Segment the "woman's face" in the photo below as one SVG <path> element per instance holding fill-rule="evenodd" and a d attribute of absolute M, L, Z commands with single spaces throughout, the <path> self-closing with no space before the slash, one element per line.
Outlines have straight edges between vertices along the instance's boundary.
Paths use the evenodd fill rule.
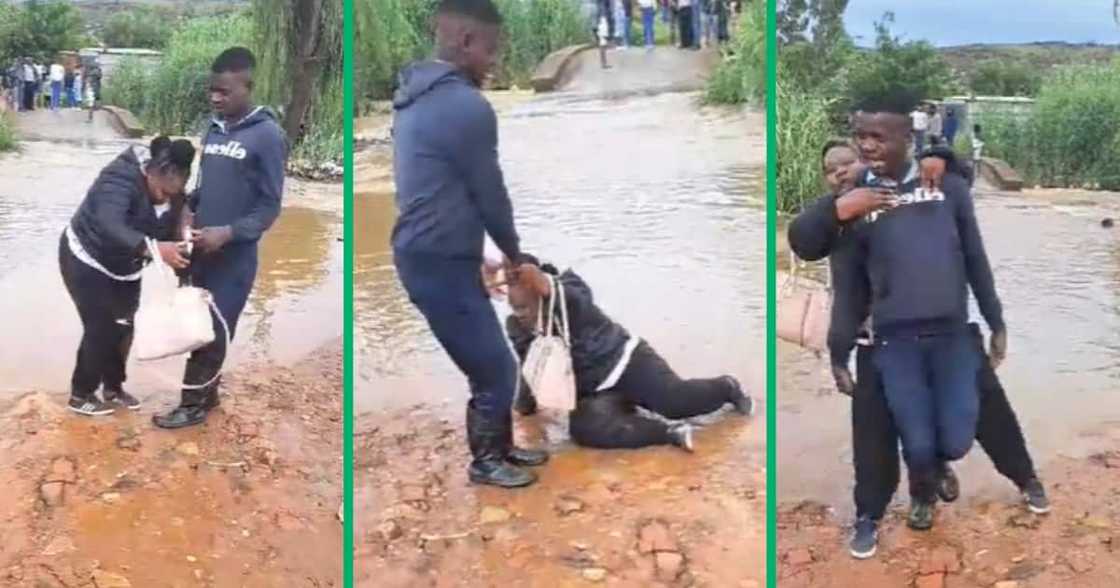
<path fill-rule="evenodd" d="M 854 187 L 859 167 L 859 163 L 857 153 L 853 148 L 845 146 L 839 146 L 831 149 L 826 153 L 823 164 L 824 179 L 829 190 L 834 194 L 840 194 L 846 192 Z"/>
<path fill-rule="evenodd" d="M 529 288 L 520 284 L 514 284 L 509 287 L 509 302 L 516 320 L 525 328 L 530 329 L 535 328 L 540 302 L 540 297 Z"/>
<path fill-rule="evenodd" d="M 149 196 L 153 204 L 158 205 L 162 205 L 167 203 L 173 198 L 183 194 L 187 180 L 185 177 L 181 177 L 177 174 L 172 172 L 164 173 L 153 171 L 146 174 L 146 179 Z"/>

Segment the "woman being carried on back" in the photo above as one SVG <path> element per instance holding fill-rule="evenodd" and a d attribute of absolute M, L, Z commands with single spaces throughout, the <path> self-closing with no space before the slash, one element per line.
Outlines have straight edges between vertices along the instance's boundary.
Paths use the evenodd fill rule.
<path fill-rule="evenodd" d="M 581 445 L 605 449 L 641 447 L 668 444 L 692 451 L 691 427 L 686 423 L 671 423 L 637 414 L 637 406 L 669 419 L 683 419 L 713 412 L 729 404 L 740 414 L 751 415 L 754 401 L 742 390 L 740 383 L 732 376 L 704 379 L 682 379 L 647 342 L 631 335 L 626 329 L 612 320 L 595 304 L 591 289 L 583 279 L 570 269 L 562 273 L 549 264 L 540 265 L 534 256 L 522 254 L 525 261 L 520 279 L 509 287 L 509 301 L 514 313 L 506 320 L 506 330 L 520 359 L 524 361 L 532 342 L 539 334 L 536 328 L 540 304 L 548 302 L 554 282 L 562 288 L 569 328 L 570 349 L 577 392 L 577 406 L 570 416 L 569 424 L 572 440 Z M 523 380 L 514 407 L 522 415 L 534 414 L 537 408 L 536 399 Z M 556 320 L 562 319 L 558 308 Z"/>

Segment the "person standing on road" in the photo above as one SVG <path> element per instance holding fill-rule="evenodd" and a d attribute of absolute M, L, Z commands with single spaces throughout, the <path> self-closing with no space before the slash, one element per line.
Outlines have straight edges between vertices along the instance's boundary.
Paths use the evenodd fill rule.
<path fill-rule="evenodd" d="M 643 37 L 645 49 L 654 49 L 655 39 L 656 0 L 638 0 L 639 6 L 641 10 L 643 30 Z"/>
<path fill-rule="evenodd" d="M 498 157 L 497 115 L 480 90 L 497 62 L 503 20 L 492 0 L 441 0 L 435 16 L 436 56 L 409 66 L 402 72 L 393 104 L 394 165 L 399 216 L 390 237 L 398 276 L 411 301 L 425 318 L 434 336 L 469 382 L 470 399 L 467 405 L 467 436 L 472 458 L 468 471 L 471 482 L 509 488 L 535 483 L 536 475 L 520 467 L 542 465 L 549 458 L 545 452 L 522 450 L 513 445 L 511 410 L 518 368 L 482 279 L 484 237 L 487 233 L 505 256 L 510 278 L 516 282 L 521 264 L 520 241 Z"/>
<path fill-rule="evenodd" d="M 223 51 L 212 64 L 208 96 L 214 116 L 202 140 L 202 153 L 199 165 L 199 182 L 188 201 L 192 217 L 192 241 L 194 245 L 189 274 L 193 285 L 209 290 L 225 324 L 214 317 L 214 333 L 222 334 L 227 327 L 230 341 L 235 336 L 238 320 L 253 287 L 258 265 L 258 242 L 280 214 L 288 147 L 287 137 L 270 110 L 253 104 L 255 57 L 247 48 L 235 47 Z M 166 414 L 153 416 L 153 423 L 160 428 L 175 429 L 200 424 L 219 403 L 220 372 L 228 353 L 225 337 L 219 335 L 213 342 L 191 353 L 186 363 L 180 405 Z"/>
<path fill-rule="evenodd" d="M 77 308 L 84 329 L 71 382 L 70 411 L 87 416 L 109 415 L 118 406 L 138 411 L 142 402 L 122 389 L 126 378 L 126 363 L 132 341 L 133 319 L 139 305 L 141 269 L 150 260 L 150 242 L 167 265 L 178 270 L 187 267 L 182 229 L 185 185 L 190 175 L 195 149 L 188 140 L 173 141 L 162 136 L 153 140 L 148 148 L 130 147 L 103 169 L 62 234 L 59 247 L 59 263 L 64 283 Z M 96 397 L 100 387 L 103 399 Z"/>
<path fill-rule="evenodd" d="M 23 98 L 23 111 L 31 111 L 35 110 L 35 99 L 38 76 L 36 67 L 32 63 L 30 59 L 25 59 L 22 66 Z"/>
<path fill-rule="evenodd" d="M 931 146 L 935 146 L 940 145 L 943 139 L 943 120 L 937 105 L 929 105 L 929 129 L 928 134 Z"/>
<path fill-rule="evenodd" d="M 912 128 L 913 144 L 913 151 L 915 155 L 923 151 L 925 147 L 925 140 L 929 125 L 929 117 L 925 110 L 919 106 L 914 109 L 910 115 Z"/>
<path fill-rule="evenodd" d="M 955 142 L 955 138 L 957 134 L 959 126 L 959 122 L 953 109 L 947 109 L 946 112 L 943 128 L 943 134 L 948 148 L 952 148 Z"/>
<path fill-rule="evenodd" d="M 82 103 L 83 73 L 81 68 L 79 68 L 74 71 L 73 79 L 69 89 L 71 107 L 79 109 L 82 107 Z"/>
<path fill-rule="evenodd" d="M 52 63 L 49 68 L 50 93 L 50 110 L 57 111 L 61 108 L 62 94 L 66 77 L 66 70 L 60 63 Z"/>
<path fill-rule="evenodd" d="M 693 12 L 693 4 L 698 0 L 678 0 L 677 18 L 679 23 L 680 35 L 680 48 L 687 49 L 693 48 L 695 42 L 694 35 L 694 26 L 692 22 Z"/>
<path fill-rule="evenodd" d="M 702 48 L 703 41 L 705 34 L 704 26 L 708 3 L 708 0 L 692 0 L 692 4 L 693 48 L 698 49 Z"/>

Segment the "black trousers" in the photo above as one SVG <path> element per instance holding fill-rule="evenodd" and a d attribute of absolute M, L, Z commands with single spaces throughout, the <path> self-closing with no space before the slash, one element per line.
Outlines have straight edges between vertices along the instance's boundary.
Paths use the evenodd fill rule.
<path fill-rule="evenodd" d="M 680 29 L 680 44 L 681 48 L 692 48 L 696 41 L 694 34 L 693 12 L 690 8 L 686 10 L 678 10 L 678 22 Z"/>
<path fill-rule="evenodd" d="M 857 383 L 852 404 L 853 448 L 856 482 L 854 492 L 857 515 L 880 519 L 885 513 L 900 481 L 898 436 L 889 411 L 883 389 L 871 360 L 872 348 L 860 346 L 857 351 Z M 978 351 L 984 358 L 979 375 L 980 404 L 976 438 L 999 472 L 1021 488 L 1036 475 L 1019 423 L 996 373 L 987 361 L 979 328 L 972 324 L 972 334 Z"/>
<path fill-rule="evenodd" d="M 140 281 L 126 282 L 115 280 L 86 265 L 71 253 L 65 235 L 60 239 L 59 260 L 60 269 L 65 286 L 77 309 L 83 326 L 83 332 L 71 381 L 71 392 L 74 397 L 91 398 L 101 386 L 108 390 L 120 390 L 126 379 L 126 363 L 132 341 L 134 316 L 139 305 Z"/>
<path fill-rule="evenodd" d="M 569 417 L 570 436 L 579 445 L 604 449 L 625 448 L 630 449 L 669 443 L 668 426 L 664 421 L 642 416 L 635 410 L 638 406 L 670 419 L 681 419 L 714 412 L 730 401 L 732 389 L 730 383 L 723 379 L 682 379 L 654 349 L 643 341 L 635 349 L 617 385 L 608 390 L 581 399 Z"/>

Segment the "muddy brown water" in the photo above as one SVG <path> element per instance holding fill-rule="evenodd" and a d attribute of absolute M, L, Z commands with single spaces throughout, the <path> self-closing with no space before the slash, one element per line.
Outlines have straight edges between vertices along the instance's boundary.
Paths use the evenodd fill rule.
<path fill-rule="evenodd" d="M 1109 431 L 1120 425 L 1120 400 L 1116 394 L 1120 366 L 1120 233 L 1100 226 L 1102 218 L 1117 216 L 1120 210 L 1113 195 L 1067 192 L 1016 194 L 985 191 L 978 194 L 977 210 L 1010 333 L 1009 357 L 999 373 L 1044 480 L 1048 463 L 1059 457 L 1082 458 L 1110 442 Z M 809 499 L 833 506 L 841 516 L 850 516 L 852 480 L 849 401 L 834 393 L 825 360 L 779 342 L 778 365 L 778 489 L 783 503 Z M 964 497 L 1014 500 L 1014 488 L 996 473 L 984 453 L 976 447 L 959 467 Z M 973 302 L 972 317 L 980 316 Z"/>
<path fill-rule="evenodd" d="M 541 100 L 512 108 L 501 120 L 501 153 L 524 249 L 563 268 L 572 267 L 588 281 L 604 310 L 634 333 L 647 339 L 685 375 L 736 374 L 754 391 L 764 390 L 764 279 L 763 141 L 759 116 L 699 111 L 691 94 L 674 95 L 618 101 Z M 356 187 L 356 257 L 357 409 L 364 411 L 423 402 L 449 402 L 458 408 L 466 395 L 465 384 L 403 292 L 394 271 L 388 240 L 396 213 L 391 195 Z"/>
<path fill-rule="evenodd" d="M 20 153 L 0 157 L 0 292 L 0 313 L 8 323 L 0 339 L 0 394 L 33 390 L 66 391 L 81 330 L 77 314 L 62 284 L 57 265 L 59 235 L 99 171 L 129 144 L 96 127 L 85 137 L 71 137 L 72 133 L 59 131 L 55 140 L 32 139 L 24 142 Z M 340 336 L 342 307 L 341 186 L 287 180 L 284 211 L 261 243 L 261 258 L 256 285 L 241 320 L 228 368 L 251 360 L 289 362 Z M 175 384 L 181 376 L 182 359 L 151 364 L 130 363 L 130 388 L 145 400 L 176 401 Z"/>

